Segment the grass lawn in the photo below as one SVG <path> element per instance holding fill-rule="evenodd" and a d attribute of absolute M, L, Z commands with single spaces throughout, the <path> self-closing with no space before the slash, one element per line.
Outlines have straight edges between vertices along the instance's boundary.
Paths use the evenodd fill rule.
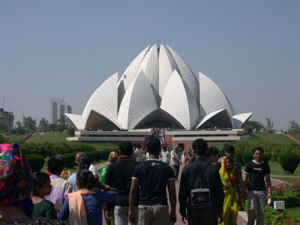
<path fill-rule="evenodd" d="M 52 133 L 44 133 L 32 135 L 27 141 L 28 142 L 40 143 L 43 142 L 62 142 L 66 141 L 66 138 L 68 135 L 64 133 L 54 132 Z"/>
<path fill-rule="evenodd" d="M 264 143 L 281 144 L 288 144 L 295 143 L 284 135 L 282 134 L 276 134 L 258 133 L 253 133 L 252 135 L 252 139 L 248 141 L 259 141 L 260 143 Z"/>
<path fill-rule="evenodd" d="M 287 216 L 296 217 L 300 217 L 300 212 L 299 214 L 300 210 L 300 207 L 295 207 L 291 208 L 286 208 L 287 214 Z"/>
<path fill-rule="evenodd" d="M 295 174 L 287 174 L 281 167 L 279 163 L 280 162 L 270 161 L 269 160 L 269 164 L 271 171 L 271 176 L 272 174 L 281 175 L 286 177 L 293 176 L 299 176 L 300 178 L 300 167 L 299 164 L 297 168 L 294 173 Z"/>
<path fill-rule="evenodd" d="M 291 135 L 297 139 L 300 140 L 300 133 L 292 133 L 289 135 Z"/>
<path fill-rule="evenodd" d="M 53 132 L 49 133 L 38 133 L 34 134 L 29 138 L 25 141 L 28 142 L 40 143 L 45 142 L 62 142 L 66 141 L 67 134 L 60 132 Z M 28 136 L 28 134 L 24 134 L 26 135 L 4 135 L 5 138 L 9 139 L 10 142 L 18 142 L 22 140 Z"/>

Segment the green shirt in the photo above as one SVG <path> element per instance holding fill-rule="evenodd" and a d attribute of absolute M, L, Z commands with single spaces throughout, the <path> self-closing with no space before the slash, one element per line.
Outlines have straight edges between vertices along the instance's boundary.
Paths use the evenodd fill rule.
<path fill-rule="evenodd" d="M 32 215 L 33 218 L 44 217 L 42 218 L 53 219 L 57 219 L 57 213 L 54 207 L 53 203 L 50 202 L 50 201 L 43 199 L 40 203 L 34 204 L 34 209 Z"/>

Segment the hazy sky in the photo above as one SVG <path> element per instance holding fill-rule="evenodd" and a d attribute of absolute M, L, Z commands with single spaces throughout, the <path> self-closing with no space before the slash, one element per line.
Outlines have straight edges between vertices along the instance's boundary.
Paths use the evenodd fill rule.
<path fill-rule="evenodd" d="M 255 112 L 251 120 L 258 120 L 265 124 L 266 116 L 272 120 L 276 128 L 286 129 L 290 120 L 300 121 L 300 1 L 294 0 L 250 0 L 242 1 L 186 0 L 153 0 L 149 1 L 133 0 L 106 1 L 100 0 L 91 1 L 87 0 L 0 0 L 0 107 L 15 114 L 15 121 L 22 120 L 22 116 L 31 116 L 39 121 L 43 116 L 50 121 L 50 98 L 55 97 L 64 98 L 73 108 L 73 113 L 81 114 L 89 97 L 102 82 L 116 71 L 121 74 L 136 55 L 148 45 L 156 43 L 168 44 L 179 53 L 197 76 L 199 71 L 213 79 L 230 100 L 236 113 Z"/>

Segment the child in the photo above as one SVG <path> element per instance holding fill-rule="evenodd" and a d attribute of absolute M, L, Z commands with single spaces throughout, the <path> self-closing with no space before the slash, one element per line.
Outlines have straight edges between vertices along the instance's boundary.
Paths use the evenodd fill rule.
<path fill-rule="evenodd" d="M 44 218 L 51 219 L 55 219 L 57 218 L 57 214 L 53 204 L 49 201 L 44 199 L 44 196 L 50 194 L 52 188 L 50 179 L 48 174 L 41 172 L 35 172 L 33 175 L 33 193 L 32 200 L 34 205 L 34 209 L 32 215 L 33 218 L 43 217 Z"/>

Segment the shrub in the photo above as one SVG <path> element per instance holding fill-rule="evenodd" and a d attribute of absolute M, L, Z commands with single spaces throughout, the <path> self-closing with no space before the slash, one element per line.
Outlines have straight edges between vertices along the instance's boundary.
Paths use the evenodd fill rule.
<path fill-rule="evenodd" d="M 299 156 L 297 154 L 290 152 L 285 152 L 287 153 L 282 153 L 280 156 L 279 162 L 281 166 L 284 171 L 288 171 L 292 174 L 293 174 L 297 167 L 299 162 Z"/>
<path fill-rule="evenodd" d="M 274 201 L 285 201 L 285 204 L 287 208 L 291 207 L 295 207 L 300 206 L 300 185 L 299 183 L 292 185 L 287 184 L 289 183 L 283 183 L 279 185 L 272 188 L 272 196 Z"/>
<path fill-rule="evenodd" d="M 264 220 L 264 224 L 273 225 L 275 225 L 280 224 L 278 223 L 286 218 L 286 211 L 282 212 L 280 212 L 276 210 L 272 207 L 267 205 L 265 208 Z"/>
<path fill-rule="evenodd" d="M 30 167 L 31 167 L 32 172 L 37 172 L 41 170 L 44 164 L 45 160 L 46 159 L 42 156 L 38 154 L 29 154 L 26 156 Z"/>
<path fill-rule="evenodd" d="M 73 168 L 74 164 L 75 164 L 75 160 L 76 154 L 75 152 L 71 153 L 68 153 L 64 154 L 65 158 L 65 167 L 72 168 Z"/>
<path fill-rule="evenodd" d="M 253 154 L 250 152 L 244 152 L 242 156 L 242 160 L 244 164 L 245 165 L 253 159 Z"/>
<path fill-rule="evenodd" d="M 3 135 L 0 135 L 0 143 L 3 143 L 7 141 Z"/>

